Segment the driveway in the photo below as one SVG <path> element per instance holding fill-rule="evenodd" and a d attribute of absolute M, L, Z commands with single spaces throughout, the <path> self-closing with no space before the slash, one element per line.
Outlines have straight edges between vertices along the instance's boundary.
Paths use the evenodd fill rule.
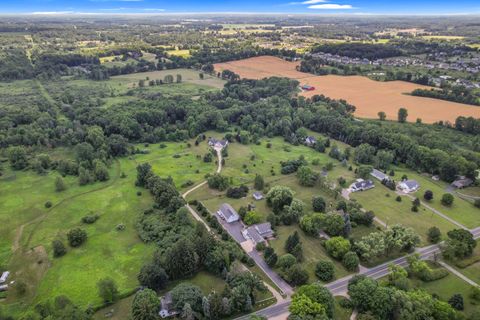
<path fill-rule="evenodd" d="M 239 221 L 230 223 L 228 223 L 217 214 L 215 214 L 216 217 L 218 221 L 227 232 L 231 235 L 234 240 L 240 244 L 241 243 L 245 241 L 246 241 L 242 233 L 242 231 L 244 228 L 243 224 Z"/>

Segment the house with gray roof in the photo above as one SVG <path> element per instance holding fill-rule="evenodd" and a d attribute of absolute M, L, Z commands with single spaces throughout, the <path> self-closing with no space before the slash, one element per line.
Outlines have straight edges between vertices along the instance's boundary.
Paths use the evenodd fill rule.
<path fill-rule="evenodd" d="M 368 190 L 376 186 L 374 184 L 372 180 L 357 179 L 355 182 L 350 185 L 349 189 L 351 192 L 364 191 Z"/>
<path fill-rule="evenodd" d="M 238 221 L 240 218 L 237 212 L 229 204 L 225 203 L 223 204 L 222 204 L 217 212 L 218 215 L 228 223 L 230 223 Z"/>
<path fill-rule="evenodd" d="M 312 146 L 316 144 L 316 139 L 312 136 L 307 136 L 305 139 L 305 144 L 309 146 Z"/>
<path fill-rule="evenodd" d="M 390 180 L 390 176 L 389 176 L 381 171 L 376 169 L 373 169 L 371 173 L 369 174 L 373 177 L 379 180 L 380 181 L 386 180 Z"/>
<path fill-rule="evenodd" d="M 6 272 L 3 272 L 0 278 L 0 284 L 4 283 L 6 282 L 8 277 L 10 273 L 9 271 L 4 271 Z"/>
<path fill-rule="evenodd" d="M 466 176 L 460 176 L 450 185 L 458 189 L 466 188 L 467 187 L 473 184 L 473 180 L 465 177 Z"/>
<path fill-rule="evenodd" d="M 399 183 L 397 187 L 402 191 L 406 193 L 409 193 L 416 192 L 420 187 L 419 183 L 415 180 L 403 180 L 403 181 Z"/>
<path fill-rule="evenodd" d="M 271 225 L 269 222 L 265 222 L 267 223 L 264 223 L 253 225 L 243 230 L 242 233 L 244 237 L 246 240 L 250 239 L 256 244 L 265 242 L 268 239 L 273 237 L 273 230 L 271 229 Z"/>
<path fill-rule="evenodd" d="M 252 195 L 254 199 L 258 201 L 263 199 L 263 194 L 261 192 L 257 191 L 252 194 Z"/>
<path fill-rule="evenodd" d="M 214 148 L 218 148 L 222 149 L 226 147 L 228 144 L 228 140 L 225 139 L 219 140 L 215 138 L 211 137 L 209 138 L 208 139 L 208 145 Z"/>

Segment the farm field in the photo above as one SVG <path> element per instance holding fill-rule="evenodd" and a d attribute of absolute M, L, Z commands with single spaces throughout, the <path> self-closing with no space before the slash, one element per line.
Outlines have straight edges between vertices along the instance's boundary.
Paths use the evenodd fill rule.
<path fill-rule="evenodd" d="M 1 178 L 0 216 L 2 238 L 0 245 L 0 258 L 12 272 L 12 279 L 19 275 L 27 284 L 27 295 L 18 301 L 13 290 L 6 300 L 7 309 L 16 314 L 26 310 L 26 306 L 50 299 L 60 294 L 68 296 L 72 301 L 80 306 L 97 305 L 101 302 L 98 296 L 96 285 L 97 281 L 108 276 L 116 280 L 121 294 L 129 292 L 138 285 L 137 275 L 144 261 L 150 259 L 154 246 L 144 244 L 138 236 L 135 227 L 138 215 L 152 205 L 152 199 L 147 191 L 134 187 L 137 164 L 149 161 L 154 172 L 163 177 L 171 176 L 179 189 L 184 189 L 180 186 L 188 180 L 197 183 L 202 180 L 204 175 L 214 169 L 214 164 L 205 163 L 195 155 L 206 153 L 206 144 L 189 148 L 186 143 L 165 143 L 163 149 L 157 144 L 136 146 L 141 149 L 148 149 L 150 153 L 133 155 L 127 158 L 121 158 L 114 162 L 109 171 L 111 180 L 79 187 L 77 178 L 68 176 L 64 178 L 68 188 L 62 192 L 55 192 L 54 183 L 57 173 L 40 176 L 31 171 L 6 171 Z M 82 247 L 73 249 L 69 248 L 67 254 L 60 258 L 52 258 L 51 241 L 55 239 L 65 240 L 67 231 L 76 227 L 82 227 L 87 231 L 88 239 Z M 81 218 L 89 214 L 97 214 L 101 217 L 93 224 L 82 224 Z M 45 201 L 52 201 L 53 205 L 49 210 L 44 207 Z M 123 223 L 125 230 L 117 231 L 116 226 Z M 202 282 L 209 285 L 215 282 L 210 278 Z M 58 151 L 51 158 L 59 158 Z M 139 196 L 136 191 L 143 191 Z M 11 304 L 14 300 L 20 303 Z M 173 158 L 177 154 L 181 156 Z"/>
<path fill-rule="evenodd" d="M 418 117 L 425 123 L 433 123 L 441 120 L 454 122 L 457 116 L 472 116 L 476 118 L 480 117 L 480 108 L 454 102 L 408 95 L 413 90 L 419 88 L 429 88 L 424 86 L 401 81 L 380 82 L 361 76 L 339 76 L 335 75 L 317 76 L 297 71 L 298 62 L 288 62 L 276 57 L 264 56 L 216 64 L 214 68 L 218 71 L 228 69 L 245 78 L 259 79 L 272 76 L 281 76 L 296 79 L 302 84 L 307 84 L 315 87 L 315 91 L 305 91 L 300 94 L 306 97 L 310 97 L 317 94 L 321 94 L 336 99 L 343 99 L 356 106 L 355 116 L 362 118 L 378 118 L 377 112 L 384 111 L 389 119 L 397 119 L 398 108 L 405 107 L 409 112 L 408 120 L 414 122 Z"/>

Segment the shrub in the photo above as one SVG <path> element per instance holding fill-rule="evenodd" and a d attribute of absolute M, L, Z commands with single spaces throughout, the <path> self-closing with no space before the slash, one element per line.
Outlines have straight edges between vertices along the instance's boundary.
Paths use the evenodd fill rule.
<path fill-rule="evenodd" d="M 342 296 L 338 302 L 341 308 L 345 309 L 349 309 L 349 310 L 353 309 L 353 304 L 351 300 L 347 298 L 343 297 Z"/>
<path fill-rule="evenodd" d="M 53 256 L 56 258 L 60 257 L 66 254 L 67 252 L 66 248 L 62 241 L 58 240 L 54 240 L 53 242 L 52 240 Z"/>
<path fill-rule="evenodd" d="M 474 203 L 474 206 L 478 208 L 480 208 L 480 199 L 476 199 Z"/>
<path fill-rule="evenodd" d="M 424 194 L 424 199 L 428 201 L 431 201 L 433 198 L 433 192 L 430 190 L 426 190 Z"/>
<path fill-rule="evenodd" d="M 262 218 L 260 214 L 254 211 L 250 211 L 246 213 L 244 220 L 245 224 L 250 225 L 252 225 L 260 222 Z"/>
<path fill-rule="evenodd" d="M 142 192 L 141 191 L 137 191 L 136 194 L 137 196 L 141 196 L 142 194 Z"/>
<path fill-rule="evenodd" d="M 99 215 L 97 214 L 93 215 L 89 215 L 82 217 L 81 221 L 86 224 L 92 224 L 98 220 L 99 219 Z"/>
<path fill-rule="evenodd" d="M 303 267 L 298 264 L 295 264 L 286 271 L 285 274 L 286 280 L 291 284 L 295 286 L 297 286 L 302 285 L 307 283 L 309 278 L 308 273 Z"/>
<path fill-rule="evenodd" d="M 453 204 L 454 200 L 453 194 L 447 193 L 443 195 L 441 199 L 441 203 L 446 206 L 451 206 Z"/>
<path fill-rule="evenodd" d="M 256 249 L 257 251 L 261 251 L 265 250 L 266 246 L 265 242 L 261 242 L 256 244 Z"/>
<path fill-rule="evenodd" d="M 319 261 L 316 265 L 315 273 L 318 278 L 323 281 L 329 281 L 333 279 L 334 277 L 334 266 L 332 262 L 328 261 Z"/>
<path fill-rule="evenodd" d="M 124 231 L 126 228 L 127 227 L 123 224 L 119 224 L 114 228 L 118 231 Z"/>
<path fill-rule="evenodd" d="M 249 189 L 247 186 L 243 185 L 242 185 L 238 187 L 231 187 L 227 189 L 226 196 L 230 198 L 239 199 L 247 196 Z"/>
<path fill-rule="evenodd" d="M 460 294 L 454 294 L 448 301 L 448 302 L 454 309 L 459 310 L 464 310 L 464 300 L 462 295 Z"/>
<path fill-rule="evenodd" d="M 291 254 L 287 254 L 289 253 L 283 255 L 278 259 L 277 266 L 280 268 L 284 271 L 288 269 L 297 263 L 297 261 L 295 257 Z"/>
<path fill-rule="evenodd" d="M 52 207 L 52 202 L 51 201 L 47 201 L 44 205 L 47 209 Z"/>
<path fill-rule="evenodd" d="M 325 243 L 325 247 L 327 251 L 333 258 L 338 259 L 342 259 L 346 253 L 350 251 L 351 246 L 350 241 L 342 237 L 338 236 L 339 237 L 333 237 L 326 241 Z"/>
<path fill-rule="evenodd" d="M 314 196 L 312 200 L 312 207 L 315 212 L 325 212 L 326 204 L 325 199 L 320 196 Z"/>
<path fill-rule="evenodd" d="M 358 255 L 354 252 L 350 251 L 345 254 L 342 261 L 343 266 L 349 271 L 353 271 L 352 272 L 357 270 L 359 265 L 359 259 Z"/>
<path fill-rule="evenodd" d="M 441 238 L 441 234 L 440 229 L 434 226 L 430 228 L 429 229 L 427 234 L 428 236 L 428 240 L 432 243 L 437 243 L 439 242 Z"/>
<path fill-rule="evenodd" d="M 70 230 L 67 234 L 67 236 L 69 243 L 71 247 L 77 247 L 83 244 L 87 239 L 87 234 L 85 230 L 78 228 L 77 228 Z"/>
<path fill-rule="evenodd" d="M 397 196 L 396 199 L 397 202 L 401 202 L 402 200 L 401 196 Z"/>

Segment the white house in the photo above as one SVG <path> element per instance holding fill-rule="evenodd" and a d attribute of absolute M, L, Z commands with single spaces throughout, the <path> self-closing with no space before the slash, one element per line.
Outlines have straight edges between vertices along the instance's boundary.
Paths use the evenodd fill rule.
<path fill-rule="evenodd" d="M 349 190 L 352 192 L 363 191 L 371 189 L 371 188 L 375 187 L 374 183 L 371 180 L 357 179 L 355 182 L 350 185 Z"/>
<path fill-rule="evenodd" d="M 252 195 L 254 199 L 258 201 L 263 199 L 263 194 L 260 192 L 257 191 L 252 194 Z"/>
<path fill-rule="evenodd" d="M 404 180 L 398 184 L 398 188 L 402 191 L 406 193 L 410 193 L 415 192 L 420 188 L 420 186 L 417 181 L 413 180 Z"/>
<path fill-rule="evenodd" d="M 228 204 L 225 203 L 221 205 L 219 210 L 217 212 L 218 215 L 228 223 L 230 223 L 238 221 L 240 218 L 237 212 Z"/>
<path fill-rule="evenodd" d="M 228 140 L 224 139 L 225 140 L 218 140 L 214 138 L 210 137 L 208 140 L 208 145 L 214 148 L 218 148 L 221 149 L 225 148 L 228 144 Z"/>
<path fill-rule="evenodd" d="M 160 298 L 160 309 L 159 314 L 161 318 L 166 318 L 174 316 L 178 314 L 178 311 L 173 310 L 173 300 L 170 292 L 167 292 L 164 296 Z"/>
<path fill-rule="evenodd" d="M 316 139 L 312 136 L 307 136 L 305 139 L 305 144 L 309 146 L 311 146 L 315 145 L 316 141 Z"/>

